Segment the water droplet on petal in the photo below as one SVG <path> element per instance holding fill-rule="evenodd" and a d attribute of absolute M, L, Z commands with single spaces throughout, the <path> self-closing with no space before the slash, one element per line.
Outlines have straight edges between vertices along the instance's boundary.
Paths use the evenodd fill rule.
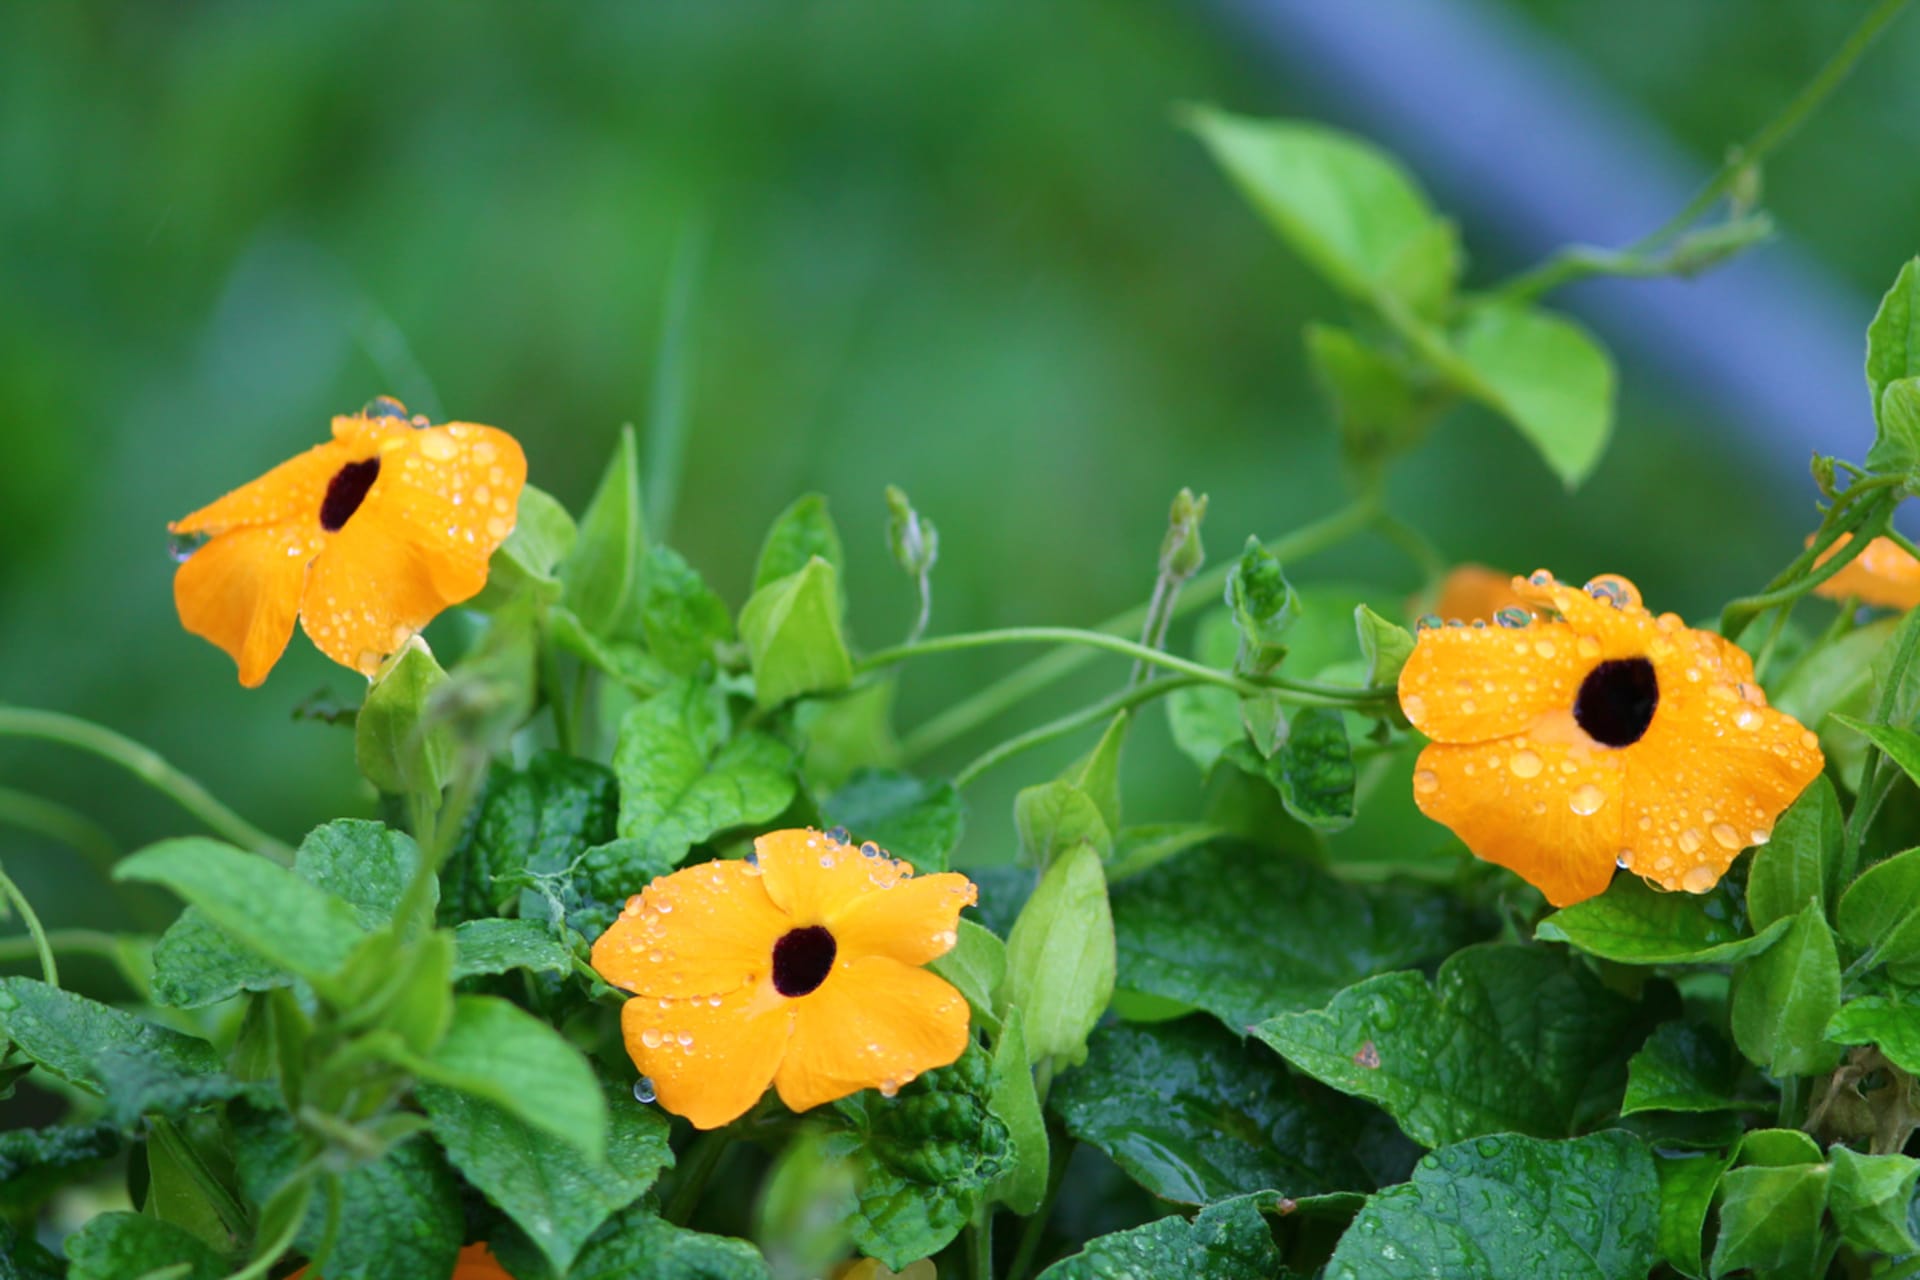
<path fill-rule="evenodd" d="M 1543 771 L 1544 763 L 1538 754 L 1529 749 L 1522 749 L 1514 754 L 1509 761 L 1509 768 L 1515 776 L 1524 779 L 1529 779 L 1539 775 Z"/>
<path fill-rule="evenodd" d="M 838 845 L 847 845 L 850 840 L 850 832 L 843 826 L 835 826 L 825 833 L 828 840 Z"/>
<path fill-rule="evenodd" d="M 1507 606 L 1495 611 L 1494 621 L 1503 628 L 1517 629 L 1527 627 L 1533 619 L 1531 614 L 1525 609 L 1515 606 Z"/>
<path fill-rule="evenodd" d="M 1737 851 L 1744 847 L 1737 831 L 1727 823 L 1716 823 L 1709 830 L 1716 843 L 1729 850 Z"/>
<path fill-rule="evenodd" d="M 1696 865 L 1685 872 L 1682 878 L 1682 887 L 1690 893 L 1701 894 L 1711 889 L 1717 881 L 1718 877 L 1710 866 Z"/>
<path fill-rule="evenodd" d="M 1529 576 L 1529 581 L 1535 586 L 1547 586 L 1554 583 L 1554 577 L 1550 572 L 1544 569 L 1539 569 Z"/>
<path fill-rule="evenodd" d="M 408 418 L 408 411 L 402 403 L 393 397 L 384 395 L 375 398 L 366 403 L 360 411 L 360 416 L 366 418 L 394 418 L 404 420 Z"/>
<path fill-rule="evenodd" d="M 892 1098 L 896 1096 L 900 1087 L 898 1081 L 892 1078 L 886 1078 L 879 1083 L 878 1090 L 885 1098 Z"/>
<path fill-rule="evenodd" d="M 633 1095 L 636 1101 L 643 1103 L 653 1103 L 657 1096 L 655 1085 L 651 1078 L 642 1077 L 635 1081 L 633 1088 Z"/>
<path fill-rule="evenodd" d="M 1683 853 L 1691 855 L 1697 852 L 1702 845 L 1703 839 L 1699 831 L 1689 827 L 1679 835 L 1677 842 L 1679 847 Z"/>
<path fill-rule="evenodd" d="M 1401 699 L 1402 710 L 1409 720 L 1417 720 L 1425 715 L 1426 709 L 1424 698 L 1417 694 L 1408 694 Z"/>
<path fill-rule="evenodd" d="M 1413 784 L 1416 791 L 1421 794 L 1432 794 L 1438 790 L 1440 783 L 1436 772 L 1429 769 L 1420 769 L 1413 774 Z"/>
<path fill-rule="evenodd" d="M 1569 806 L 1572 812 L 1581 816 L 1589 816 L 1597 812 L 1605 803 L 1606 795 L 1600 788 L 1592 784 L 1584 784 L 1571 793 L 1569 800 Z"/>
<path fill-rule="evenodd" d="M 210 539 L 210 535 L 203 532 L 170 534 L 168 538 L 168 554 L 177 563 L 184 563 Z"/>
<path fill-rule="evenodd" d="M 1764 846 L 1770 842 L 1770 831 L 1757 829 L 1749 833 L 1748 842 L 1750 847 Z"/>
<path fill-rule="evenodd" d="M 651 1049 L 658 1048 L 662 1042 L 663 1036 L 657 1029 L 649 1027 L 644 1029 L 641 1034 L 641 1041 L 644 1047 Z"/>
<path fill-rule="evenodd" d="M 1428 613 L 1420 616 L 1416 623 L 1416 631 L 1423 631 L 1437 629 L 1444 625 L 1444 620 L 1437 614 Z"/>
<path fill-rule="evenodd" d="M 1631 848 L 1624 848 L 1619 851 L 1616 860 L 1616 866 L 1621 869 L 1630 869 L 1633 863 L 1634 853 Z"/>

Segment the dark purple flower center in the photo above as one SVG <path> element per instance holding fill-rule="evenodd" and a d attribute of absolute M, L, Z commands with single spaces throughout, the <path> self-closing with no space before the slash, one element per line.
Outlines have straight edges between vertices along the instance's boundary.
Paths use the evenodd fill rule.
<path fill-rule="evenodd" d="M 376 457 L 346 464 L 330 480 L 320 511 L 320 523 L 327 532 L 338 532 L 359 509 L 380 472 L 380 460 Z"/>
<path fill-rule="evenodd" d="M 782 996 L 797 997 L 811 993 L 825 981 L 831 971 L 837 952 L 836 940 L 828 929 L 818 925 L 791 929 L 776 942 L 773 950 L 772 975 L 775 988 Z"/>
<path fill-rule="evenodd" d="M 1641 740 L 1648 728 L 1659 704 L 1659 686 L 1653 664 L 1646 658 L 1638 657 L 1603 661 L 1586 676 L 1575 699 L 1574 716 L 1581 728 L 1596 741 L 1610 747 L 1624 747 Z"/>

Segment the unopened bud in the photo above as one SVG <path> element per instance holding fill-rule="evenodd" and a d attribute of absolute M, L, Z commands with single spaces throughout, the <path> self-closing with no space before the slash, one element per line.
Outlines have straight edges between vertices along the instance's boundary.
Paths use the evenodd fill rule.
<path fill-rule="evenodd" d="M 1173 502 L 1169 518 L 1169 525 L 1160 552 L 1160 565 L 1162 572 L 1178 580 L 1185 580 L 1197 572 L 1204 563 L 1205 555 L 1200 530 L 1207 506 L 1207 498 L 1204 494 L 1196 498 L 1190 489 L 1183 487 Z"/>
<path fill-rule="evenodd" d="M 889 511 L 889 544 L 896 561 L 908 575 L 919 577 L 928 573 L 936 562 L 938 551 L 938 534 L 933 522 L 920 514 L 912 507 L 905 493 L 896 486 L 888 485 L 885 496 Z"/>

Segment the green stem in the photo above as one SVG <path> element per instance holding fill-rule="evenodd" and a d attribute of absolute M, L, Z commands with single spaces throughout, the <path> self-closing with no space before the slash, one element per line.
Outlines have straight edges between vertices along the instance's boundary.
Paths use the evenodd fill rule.
<path fill-rule="evenodd" d="M 1131 657 L 1141 662 L 1171 670 L 1201 682 L 1214 684 L 1249 697 L 1264 691 L 1262 687 L 1241 678 L 1106 632 L 1063 627 L 1042 626 L 1009 628 L 943 636 L 878 651 L 858 661 L 855 672 L 864 673 L 915 657 L 1007 644 L 1055 643 L 1080 645 Z"/>
<path fill-rule="evenodd" d="M 1126 710 L 1179 689 L 1192 687 L 1202 682 L 1188 676 L 1173 676 L 1153 680 L 1127 688 L 1104 699 L 1008 739 L 987 750 L 957 772 L 953 779 L 955 786 L 964 788 L 982 773 L 1014 756 L 1092 725 L 1105 722 L 1116 712 Z"/>
<path fill-rule="evenodd" d="M 1021 1235 L 1008 1271 L 1008 1280 L 1024 1280 L 1034 1265 L 1049 1221 L 1064 1183 L 1065 1174 L 1075 1142 L 1063 1131 L 1050 1126 L 1049 1175 L 1045 1195 L 1036 1212 L 1025 1219 Z"/>
<path fill-rule="evenodd" d="M 1735 642 L 1748 625 L 1767 610 L 1797 599 L 1839 572 L 1888 527 L 1899 495 L 1889 497 L 1879 493 L 1905 477 L 1876 477 L 1850 488 L 1827 514 L 1813 541 L 1761 593 L 1730 602 L 1722 612 L 1721 633 Z M 1822 562 L 1819 557 L 1837 544 L 1843 535 L 1857 535 Z M 1861 499 L 1873 495 L 1874 501 L 1862 503 Z"/>
<path fill-rule="evenodd" d="M 255 1257 L 243 1267 L 229 1276 L 226 1280 L 255 1280 L 266 1275 L 284 1254 L 291 1249 L 302 1225 L 313 1193 L 309 1173 L 305 1182 L 298 1191 L 294 1208 L 286 1213 L 286 1221 L 279 1233 L 265 1248 L 257 1251 Z M 283 1193 L 276 1193 L 275 1203 L 279 1195 Z"/>
<path fill-rule="evenodd" d="M 1806 1077 L 1795 1075 L 1782 1080 L 1782 1094 L 1777 1117 L 1777 1124 L 1783 1128 L 1799 1128 L 1806 1117 L 1808 1097 L 1808 1082 Z"/>
<path fill-rule="evenodd" d="M 121 766 L 166 795 L 212 830 L 233 842 L 288 866 L 293 853 L 287 846 L 241 818 L 198 783 L 150 749 L 104 727 L 64 714 L 10 706 L 0 706 L 0 736 L 28 737 L 57 742 L 98 756 Z"/>
<path fill-rule="evenodd" d="M 45 982 L 50 986 L 60 986 L 53 950 L 40 920 L 30 903 L 14 881 L 0 867 L 0 896 L 10 900 L 21 916 L 35 947 Z"/>
<path fill-rule="evenodd" d="M 936 750 L 1022 702 L 1089 662 L 1093 655 L 1083 648 L 1054 652 L 1022 666 L 947 709 L 907 735 L 902 744 L 902 757 L 909 762 Z M 1379 511 L 1375 499 L 1368 497 L 1354 502 L 1324 518 L 1268 543 L 1269 552 L 1285 563 L 1316 554 L 1368 528 Z M 1223 564 L 1194 577 L 1173 609 L 1177 617 L 1218 601 L 1233 565 Z M 1122 634 L 1138 632 L 1148 615 L 1145 606 L 1124 611 L 1097 624 L 1096 630 Z"/>
<path fill-rule="evenodd" d="M 990 1203 L 975 1210 L 968 1234 L 968 1256 L 970 1264 L 969 1280 L 993 1280 L 993 1230 L 994 1208 Z"/>
<path fill-rule="evenodd" d="M 723 1129 L 702 1133 L 692 1144 L 681 1162 L 673 1193 L 661 1215 L 669 1222 L 680 1227 L 687 1224 L 707 1183 L 732 1143 L 732 1135 Z"/>

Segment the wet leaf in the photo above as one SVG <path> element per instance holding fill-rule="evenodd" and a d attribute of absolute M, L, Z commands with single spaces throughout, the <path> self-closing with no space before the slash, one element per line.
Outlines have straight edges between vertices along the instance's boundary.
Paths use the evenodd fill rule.
<path fill-rule="evenodd" d="M 784 810 L 795 792 L 791 752 L 777 740 L 753 730 L 726 738 L 710 690 L 690 682 L 664 692 L 630 710 L 622 723 L 613 762 L 620 784 L 619 834 L 674 864 L 684 858 L 691 846 L 731 827 L 768 821 Z"/>
<path fill-rule="evenodd" d="M 1208 1206 L 1191 1220 L 1177 1215 L 1156 1220 L 1139 1227 L 1094 1238 L 1080 1252 L 1048 1267 L 1037 1280 L 1143 1280 L 1147 1277 L 1187 1277 L 1191 1280 L 1267 1280 L 1282 1273 L 1280 1256 L 1262 1211 L 1276 1204 L 1277 1196 L 1265 1194 L 1240 1197 Z"/>
<path fill-rule="evenodd" d="M 543 896 L 532 888 L 535 876 L 558 876 L 573 867 L 587 851 L 614 838 L 620 797 L 615 775 L 603 766 L 557 752 L 542 752 L 520 769 L 501 761 L 493 766 L 477 812 L 441 872 L 443 923 L 515 913 L 530 892 L 535 903 Z"/>
<path fill-rule="evenodd" d="M 1731 1002 L 1731 1021 L 1735 1042 L 1749 1059 L 1776 1076 L 1817 1074 L 1833 1069 L 1840 1052 L 1824 1038 L 1825 1027 L 1839 1006 L 1840 972 L 1833 934 L 1818 903 L 1810 903 L 1788 924 L 1788 932 L 1770 949 L 1745 964 L 1736 975 Z"/>
<path fill-rule="evenodd" d="M 572 970 L 572 955 L 545 927 L 532 921 L 503 919 L 480 919 L 463 922 L 454 931 L 455 955 L 452 976 L 454 980 L 481 975 L 501 974 L 517 969 L 563 975 Z"/>
<path fill-rule="evenodd" d="M 947 870 L 949 853 L 960 842 L 965 810 L 958 791 L 949 781 L 928 781 L 892 770 L 862 769 L 822 804 L 823 823 L 846 828 L 855 843 L 873 841 L 896 858 L 909 862 L 919 873 Z"/>
<path fill-rule="evenodd" d="M 1821 1219 L 1826 1206 L 1829 1166 L 1812 1163 L 1780 1166 L 1749 1166 L 1727 1170 L 1720 1182 L 1719 1234 L 1709 1263 L 1715 1278 L 1746 1268 L 1761 1274 L 1810 1275 L 1823 1243 Z"/>
<path fill-rule="evenodd" d="M 1630 1061 L 1626 1094 L 1620 1109 L 1622 1114 L 1652 1110 L 1679 1111 L 1715 1111 L 1741 1108 L 1741 1102 L 1733 1096 L 1739 1080 L 1740 1064 L 1731 1045 L 1717 1032 L 1701 1024 L 1677 1021 L 1660 1025 Z"/>
<path fill-rule="evenodd" d="M 1743 902 L 1726 881 L 1704 895 L 1662 892 L 1633 875 L 1618 875 L 1604 893 L 1548 915 L 1535 929 L 1540 940 L 1565 942 L 1602 959 L 1631 964 L 1730 963 L 1764 951 L 1786 934 L 1787 926 L 1777 921 L 1756 934 L 1748 932 Z"/>
<path fill-rule="evenodd" d="M 224 1280 L 230 1270 L 220 1256 L 199 1239 L 178 1225 L 141 1214 L 112 1212 L 96 1216 L 65 1243 L 65 1251 L 72 1264 L 66 1280 L 128 1280 L 165 1270 L 171 1280 Z"/>
<path fill-rule="evenodd" d="M 1763 930 L 1773 922 L 1795 916 L 1808 902 L 1819 902 L 1824 909 L 1837 901 L 1840 859 L 1844 837 L 1844 824 L 1837 793 L 1830 778 L 1823 774 L 1815 779 L 1774 826 L 1769 843 L 1755 852 L 1747 885 L 1747 908 L 1753 928 Z"/>
<path fill-rule="evenodd" d="M 1279 792 L 1284 806 L 1292 816 L 1315 830 L 1331 832 L 1347 827 L 1354 819 L 1356 774 L 1343 714 L 1329 707 L 1303 707 L 1291 713 L 1286 740 L 1267 762 L 1266 770 Z"/>

